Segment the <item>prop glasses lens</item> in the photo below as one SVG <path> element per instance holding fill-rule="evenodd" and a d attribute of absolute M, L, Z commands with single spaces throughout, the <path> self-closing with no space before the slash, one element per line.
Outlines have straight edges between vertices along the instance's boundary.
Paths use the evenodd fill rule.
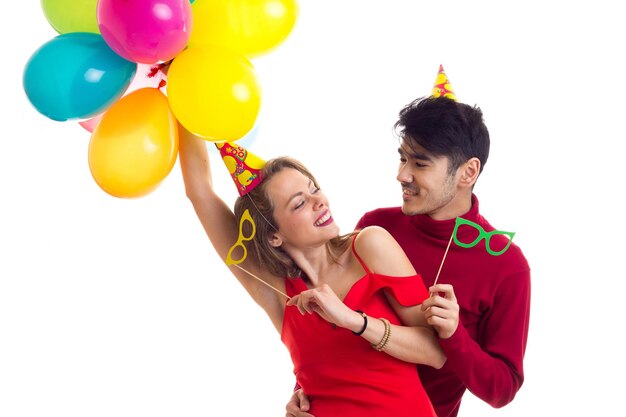
<path fill-rule="evenodd" d="M 239 226 L 239 235 L 238 239 L 234 245 L 230 249 L 227 255 L 226 260 L 226 265 L 240 264 L 246 259 L 247 255 L 247 249 L 243 242 L 252 240 L 255 235 L 256 231 L 256 227 L 254 222 L 247 208 L 243 213 L 240 219 Z M 233 251 L 240 246 L 242 251 L 242 255 L 240 259 L 236 260 L 233 259 L 232 256 Z M 244 236 L 243 230 L 243 226 L 246 221 L 250 223 L 250 236 L 248 237 Z"/>
<path fill-rule="evenodd" d="M 465 248 L 470 248 L 475 246 L 483 239 L 485 239 L 486 250 L 493 256 L 498 256 L 507 251 L 510 246 L 515 233 L 516 232 L 509 232 L 496 230 L 487 232 L 479 225 L 475 223 L 457 216 L 453 233 L 454 241 L 458 246 Z M 457 235 L 459 227 L 465 225 L 475 228 L 478 232 L 478 235 L 475 240 L 469 243 L 463 242 L 460 241 Z M 502 249 L 496 251 L 491 248 L 491 237 L 498 234 L 505 235 L 509 237 L 508 241 Z"/>

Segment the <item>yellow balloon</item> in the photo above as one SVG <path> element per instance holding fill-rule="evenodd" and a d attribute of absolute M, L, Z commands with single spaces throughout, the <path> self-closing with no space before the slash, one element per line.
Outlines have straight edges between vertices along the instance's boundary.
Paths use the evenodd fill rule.
<path fill-rule="evenodd" d="M 296 0 L 202 0 L 196 2 L 192 5 L 194 24 L 189 42 L 190 46 L 213 44 L 223 46 L 243 54 L 250 58 L 266 53 L 280 44 L 286 39 L 294 27 L 298 10 Z"/>
<path fill-rule="evenodd" d="M 178 55 L 173 61 L 168 71 L 167 94 L 172 111 L 180 123 L 190 132 L 211 141 L 234 141 L 240 139 L 253 128 L 260 109 L 260 88 L 252 63 L 244 56 L 213 45 L 199 48 L 190 47 Z"/>
<path fill-rule="evenodd" d="M 90 140 L 88 154 L 89 166 L 94 180 L 104 191 L 113 196 L 123 198 L 131 198 L 143 196 L 153 191 L 170 172 L 176 160 L 178 152 L 178 135 L 177 122 L 169 107 L 167 97 L 156 88 L 142 88 L 123 97 L 109 108 L 93 132 Z"/>

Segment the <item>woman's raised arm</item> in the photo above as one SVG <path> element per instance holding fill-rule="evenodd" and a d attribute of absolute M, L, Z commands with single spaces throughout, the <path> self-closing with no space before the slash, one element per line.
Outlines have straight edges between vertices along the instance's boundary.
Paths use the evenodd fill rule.
<path fill-rule="evenodd" d="M 179 124 L 179 161 L 185 186 L 186 194 L 193 205 L 195 211 L 208 237 L 221 259 L 225 260 L 230 249 L 238 239 L 239 224 L 233 212 L 215 192 L 213 188 L 209 155 L 207 151 L 207 141 L 191 133 Z M 230 269 L 251 296 L 268 314 L 276 325 L 276 319 L 282 318 L 282 306 L 279 302 L 279 297 L 275 292 L 240 269 L 232 265 Z M 276 285 L 276 277 L 271 276 L 264 270 L 260 268 L 249 251 L 248 256 L 241 266 L 257 276 L 261 275 L 273 285 Z"/>
<path fill-rule="evenodd" d="M 219 256 L 224 260 L 230 248 L 237 239 L 238 226 L 233 212 L 226 204 L 213 190 L 211 168 L 205 140 L 192 134 L 179 124 L 179 159 L 187 197 L 189 198 L 202 225 Z"/>

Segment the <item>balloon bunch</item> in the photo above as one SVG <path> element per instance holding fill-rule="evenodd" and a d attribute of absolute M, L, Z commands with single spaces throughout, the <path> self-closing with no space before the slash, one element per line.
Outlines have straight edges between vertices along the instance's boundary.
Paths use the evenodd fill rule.
<path fill-rule="evenodd" d="M 123 198 L 140 197 L 153 191 L 170 172 L 178 156 L 178 123 L 192 133 L 213 142 L 238 141 L 254 128 L 260 107 L 260 88 L 251 59 L 270 51 L 286 39 L 295 24 L 297 9 L 296 0 L 40 0 L 45 16 L 58 35 L 36 50 L 27 63 L 24 71 L 23 86 L 29 100 L 40 113 L 55 121 L 76 120 L 91 134 L 88 156 L 90 170 L 98 186 L 111 195 Z"/>

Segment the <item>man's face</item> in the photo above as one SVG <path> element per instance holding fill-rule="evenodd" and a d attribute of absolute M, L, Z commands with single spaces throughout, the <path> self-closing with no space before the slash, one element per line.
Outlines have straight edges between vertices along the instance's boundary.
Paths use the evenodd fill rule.
<path fill-rule="evenodd" d="M 457 174 L 450 175 L 448 171 L 449 159 L 445 157 L 437 157 L 427 151 L 417 144 L 408 144 L 404 140 L 398 150 L 400 157 L 397 179 L 402 184 L 403 198 L 402 212 L 407 215 L 426 214 L 437 220 L 444 220 L 456 217 L 457 178 Z"/>

